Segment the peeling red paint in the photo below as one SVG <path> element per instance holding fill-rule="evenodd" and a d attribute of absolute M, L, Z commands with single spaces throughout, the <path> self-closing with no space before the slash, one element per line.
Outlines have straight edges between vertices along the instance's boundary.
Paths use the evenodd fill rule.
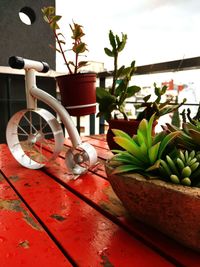
<path fill-rule="evenodd" d="M 23 240 L 25 241 L 20 241 L 18 245 L 21 247 L 25 248 L 23 249 L 28 249 L 30 246 L 29 241 L 27 240 Z"/>
<path fill-rule="evenodd" d="M 49 216 L 59 221 L 62 221 L 66 220 L 66 217 L 64 217 L 60 215 L 56 214 L 53 214 Z"/>
<path fill-rule="evenodd" d="M 42 230 L 41 226 L 30 216 L 29 212 L 22 207 L 21 204 L 22 203 L 21 200 L 4 200 L 0 199 L 0 209 L 11 211 L 17 212 L 21 212 L 23 214 L 23 218 L 33 229 L 38 230 Z"/>
<path fill-rule="evenodd" d="M 16 175 L 12 175 L 14 176 L 10 176 L 9 179 L 10 180 L 14 181 L 12 182 L 17 182 L 19 179 L 20 178 Z"/>

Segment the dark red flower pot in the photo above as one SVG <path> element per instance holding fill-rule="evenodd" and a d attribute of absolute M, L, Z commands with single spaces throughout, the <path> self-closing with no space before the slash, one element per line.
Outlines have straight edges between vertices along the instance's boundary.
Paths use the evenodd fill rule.
<path fill-rule="evenodd" d="M 96 112 L 96 74 L 94 73 L 81 73 L 77 74 L 65 75 L 56 77 L 61 96 L 61 102 L 62 104 L 67 110 L 71 116 L 82 116 L 86 115 L 93 114 Z"/>

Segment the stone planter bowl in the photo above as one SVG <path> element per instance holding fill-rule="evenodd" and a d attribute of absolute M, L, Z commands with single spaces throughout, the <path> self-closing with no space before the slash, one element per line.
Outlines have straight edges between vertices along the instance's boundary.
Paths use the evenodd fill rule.
<path fill-rule="evenodd" d="M 147 180 L 141 175 L 136 173 L 132 174 L 125 174 L 111 175 L 112 169 L 107 162 L 106 167 L 107 175 L 113 189 L 125 207 L 133 217 L 147 224 L 152 226 L 182 244 L 197 251 L 200 251 L 200 188 L 191 188 L 186 186 L 171 184 L 161 180 L 156 179 L 152 180 Z"/>

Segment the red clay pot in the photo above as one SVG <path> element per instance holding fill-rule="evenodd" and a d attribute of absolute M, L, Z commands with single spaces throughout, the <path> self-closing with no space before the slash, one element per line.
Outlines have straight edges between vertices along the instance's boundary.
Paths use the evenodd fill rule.
<path fill-rule="evenodd" d="M 77 73 L 79 74 L 65 75 L 56 77 L 61 96 L 61 102 L 62 104 L 67 110 L 71 116 L 82 116 L 86 115 L 93 114 L 96 112 L 96 74 L 94 73 Z"/>

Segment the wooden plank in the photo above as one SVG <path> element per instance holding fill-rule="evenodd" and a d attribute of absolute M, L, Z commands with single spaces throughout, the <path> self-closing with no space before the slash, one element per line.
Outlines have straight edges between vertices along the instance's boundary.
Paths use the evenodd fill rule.
<path fill-rule="evenodd" d="M 56 177 L 62 182 L 90 200 L 92 202 L 116 217 L 118 221 L 123 223 L 123 225 L 127 228 L 134 234 L 141 237 L 154 246 L 159 250 L 164 252 L 165 255 L 167 255 L 183 265 L 197 267 L 199 264 L 200 258 L 199 254 L 178 244 L 152 228 L 144 225 L 135 220 L 127 219 L 127 213 L 122 207 L 117 200 L 111 188 L 109 183 L 100 177 L 98 176 L 100 172 L 103 177 L 107 177 L 101 165 L 101 171 L 97 170 L 95 174 L 90 174 L 88 173 L 77 180 L 72 182 L 70 178 L 66 178 L 66 174 L 67 172 L 63 158 L 57 158 L 54 163 L 57 167 L 52 165 L 47 167 L 47 172 L 48 172 Z M 99 149 L 97 147 L 97 152 Z"/>
<path fill-rule="evenodd" d="M 8 183 L 7 183 L 4 178 L 0 173 L 0 267 L 23 266 L 34 267 L 39 265 L 42 266 L 58 266 L 63 267 L 72 266 L 55 244 L 49 237 L 37 220 L 33 216 L 21 200 L 15 193 Z M 14 180 L 18 177 L 14 175 L 10 178 Z"/>
<path fill-rule="evenodd" d="M 59 241 L 61 245 L 75 261 L 78 266 L 124 266 L 128 267 L 137 266 L 146 266 L 150 267 L 161 266 L 175 266 L 169 262 L 141 242 L 132 237 L 125 231 L 96 210 L 86 202 L 62 186 L 45 174 L 38 170 L 33 171 L 22 167 L 14 160 L 6 146 L 2 147 L 0 156 L 2 164 L 1 168 L 12 184 L 20 193 L 28 204 L 51 232 L 55 239 Z M 19 178 L 15 181 L 10 178 L 14 175 Z M 88 190 L 95 190 L 95 184 L 93 184 Z M 84 188 L 83 180 L 77 180 L 76 183 L 81 183 Z"/>
<path fill-rule="evenodd" d="M 96 147 L 104 148 L 104 149 L 108 150 L 108 146 L 106 141 L 106 137 L 105 134 L 101 134 L 99 135 L 83 136 L 81 138 L 82 141 L 85 142 L 89 142 L 90 144 L 95 146 Z M 65 144 L 71 147 L 71 142 L 69 138 L 66 138 L 65 140 Z"/>

